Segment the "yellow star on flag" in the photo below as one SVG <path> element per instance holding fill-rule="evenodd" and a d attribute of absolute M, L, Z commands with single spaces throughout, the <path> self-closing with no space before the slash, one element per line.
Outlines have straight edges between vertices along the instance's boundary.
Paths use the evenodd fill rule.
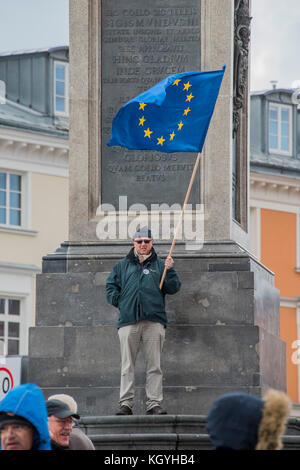
<path fill-rule="evenodd" d="M 175 135 L 174 130 L 171 135 L 170 133 L 170 140 L 172 141 L 174 139 Z"/>
<path fill-rule="evenodd" d="M 158 140 L 157 145 L 161 145 L 162 146 L 164 141 L 166 140 L 162 137 L 164 136 L 161 136 L 161 137 L 156 140 Z"/>
<path fill-rule="evenodd" d="M 144 116 L 141 118 L 139 118 L 139 126 L 143 126 L 144 122 L 146 121 L 144 117 Z"/>
<path fill-rule="evenodd" d="M 184 90 L 187 90 L 187 92 L 192 85 L 188 82 L 185 84 L 184 85 Z"/>
<path fill-rule="evenodd" d="M 153 131 L 150 131 L 149 127 L 147 130 L 144 130 L 144 135 L 145 133 L 144 138 L 149 137 L 147 138 L 151 138 L 151 135 Z"/>
<path fill-rule="evenodd" d="M 143 110 L 144 112 L 145 106 L 148 104 L 143 103 L 139 103 L 140 107 L 139 105 L 139 110 Z"/>
<path fill-rule="evenodd" d="M 190 102 L 193 97 L 194 99 L 194 97 L 191 92 L 189 96 L 188 94 L 187 97 L 186 101 L 189 101 Z"/>
<path fill-rule="evenodd" d="M 183 115 L 187 116 L 187 114 L 191 111 L 190 108 L 186 108 L 188 109 L 185 109 Z"/>
<path fill-rule="evenodd" d="M 181 121 L 178 125 L 178 130 L 181 130 L 182 126 L 183 128 L 183 124 Z"/>
<path fill-rule="evenodd" d="M 181 80 L 182 79 L 176 79 L 173 83 L 173 87 L 174 85 L 178 86 L 178 85 Z"/>

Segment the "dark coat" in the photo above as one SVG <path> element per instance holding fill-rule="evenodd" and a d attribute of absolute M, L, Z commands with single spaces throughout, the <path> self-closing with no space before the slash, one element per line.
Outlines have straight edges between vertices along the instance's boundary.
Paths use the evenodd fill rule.
<path fill-rule="evenodd" d="M 82 431 L 78 425 L 76 425 L 72 430 L 70 437 L 69 449 L 72 450 L 95 450 L 95 448 L 90 438 Z"/>
<path fill-rule="evenodd" d="M 171 268 L 167 270 L 162 290 L 160 290 L 160 282 L 164 269 L 164 261 L 158 257 L 154 249 L 152 249 L 151 256 L 141 265 L 134 253 L 134 248 L 132 248 L 126 257 L 117 263 L 112 270 L 107 280 L 106 287 L 106 294 L 108 302 L 119 309 L 120 313 L 118 323 L 118 328 L 145 320 L 159 322 L 167 327 L 167 316 L 165 310 L 165 294 L 174 294 L 179 291 L 181 284 L 175 269 Z"/>

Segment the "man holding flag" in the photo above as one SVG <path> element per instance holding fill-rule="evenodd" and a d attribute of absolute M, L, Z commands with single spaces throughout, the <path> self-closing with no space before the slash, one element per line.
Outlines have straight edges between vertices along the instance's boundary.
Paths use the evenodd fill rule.
<path fill-rule="evenodd" d="M 148 228 L 144 228 L 145 233 L 137 232 L 133 239 L 134 247 L 125 259 L 120 261 L 113 269 L 107 281 L 107 299 L 113 305 L 120 308 L 119 329 L 122 362 L 120 396 L 120 411 L 116 414 L 132 414 L 134 391 L 133 385 L 135 359 L 142 336 L 141 332 L 137 333 L 145 319 L 149 330 L 144 337 L 146 343 L 150 338 L 156 346 L 146 345 L 147 381 L 146 385 L 147 401 L 147 414 L 165 414 L 160 405 L 162 398 L 162 375 L 160 369 L 160 355 L 167 321 L 164 309 L 164 297 L 166 293 L 173 294 L 179 290 L 180 284 L 177 274 L 172 267 L 173 261 L 171 257 L 177 235 L 199 163 L 200 157 L 225 71 L 225 65 L 222 70 L 207 72 L 189 72 L 172 75 L 127 103 L 119 110 L 113 122 L 112 133 L 108 146 L 120 146 L 135 150 L 154 150 L 165 153 L 182 152 L 198 152 L 197 157 L 170 251 L 162 271 L 163 262 L 156 254 L 152 247 L 152 236 Z M 132 340 L 123 327 L 128 327 L 134 331 Z M 155 349 L 156 358 L 153 363 L 153 349 Z M 133 315 L 127 316 L 126 311 L 130 311 Z M 131 265 L 136 264 L 136 269 Z"/>
<path fill-rule="evenodd" d="M 120 409 L 116 414 L 123 415 L 131 415 L 134 402 L 134 377 L 135 361 L 141 345 L 143 346 L 146 362 L 146 393 L 147 397 L 146 414 L 167 414 L 160 406 L 163 399 L 161 356 L 167 323 L 167 318 L 165 310 L 165 295 L 178 293 L 181 284 L 173 267 L 173 260 L 170 256 L 164 261 L 158 257 L 153 247 L 153 241 L 151 231 L 146 227 L 142 227 L 133 235 L 133 247 L 125 258 L 118 262 L 108 277 L 106 285 L 106 293 L 108 302 L 119 309 L 118 332 L 120 341 L 121 357 Z M 167 273 L 163 288 L 159 288 L 160 280 L 165 266 Z"/>

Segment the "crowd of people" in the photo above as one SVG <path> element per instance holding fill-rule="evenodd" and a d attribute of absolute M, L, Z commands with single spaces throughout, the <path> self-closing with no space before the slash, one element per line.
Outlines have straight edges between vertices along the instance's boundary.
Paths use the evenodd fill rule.
<path fill-rule="evenodd" d="M 0 403 L 0 446 L 1 450 L 48 450 L 56 451 L 69 450 L 95 450 L 93 443 L 89 438 L 81 429 L 78 424 L 80 416 L 77 412 L 77 404 L 73 397 L 65 394 L 54 395 L 45 400 L 41 389 L 36 384 L 23 384 L 10 390 Z"/>
<path fill-rule="evenodd" d="M 41 389 L 36 384 L 23 384 L 10 390 L 0 404 L 0 450 L 49 450 L 57 452 L 64 450 L 96 450 L 90 438 L 81 429 L 79 425 L 80 416 L 77 411 L 77 404 L 73 397 L 65 394 L 54 395 L 45 400 Z M 244 393 L 234 393 L 221 395 L 213 404 L 208 413 L 206 426 L 210 439 L 215 450 L 280 450 L 282 446 L 282 438 L 291 407 L 291 401 L 284 392 L 270 389 L 263 398 Z"/>

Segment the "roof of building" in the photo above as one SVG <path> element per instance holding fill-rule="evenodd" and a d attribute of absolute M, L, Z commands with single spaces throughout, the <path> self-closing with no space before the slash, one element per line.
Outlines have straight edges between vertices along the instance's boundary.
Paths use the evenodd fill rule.
<path fill-rule="evenodd" d="M 22 104 L 19 94 L 18 84 L 16 83 L 14 93 L 8 94 L 9 98 L 2 98 L 0 102 L 0 126 L 5 127 L 31 131 L 66 138 L 68 137 L 69 127 L 69 121 L 67 117 L 53 115 L 33 109 L 30 105 Z M 31 55 L 37 55 L 41 53 L 53 54 L 68 50 L 70 46 L 62 45 L 61 46 L 9 52 L 0 54 L 0 62 L 7 60 L 11 57 L 18 58 L 21 56 L 27 57 Z M 43 96 L 42 101 L 51 99 L 43 92 L 39 94 Z M 34 86 L 38 86 L 40 78 L 35 76 L 35 82 Z M 41 110 L 47 109 L 47 103 L 42 102 Z M 26 97 L 27 101 L 31 103 L 32 96 L 30 94 Z M 43 68 L 41 74 L 42 80 L 45 80 Z M 32 80 L 32 75 L 26 76 L 28 81 Z M 15 95 L 16 99 L 10 97 Z"/>
<path fill-rule="evenodd" d="M 270 94 L 279 93 L 283 92 L 284 93 L 292 94 L 298 88 L 274 88 L 272 89 L 271 89 L 251 91 L 250 95 L 252 96 L 259 95 L 265 95 L 265 96 Z"/>
<path fill-rule="evenodd" d="M 284 155 L 278 155 L 270 154 L 258 153 L 251 151 L 250 155 L 250 159 L 251 169 L 259 172 L 280 174 L 283 176 L 300 178 L 300 158 L 291 157 Z"/>
<path fill-rule="evenodd" d="M 8 100 L 6 100 L 5 103 L 0 105 L 0 127 L 12 127 L 18 129 L 27 130 L 46 134 L 50 134 L 59 137 L 68 138 L 68 121 L 64 119 L 55 118 L 43 114 L 28 107 L 26 107 Z"/>
<path fill-rule="evenodd" d="M 69 49 L 69 45 L 62 45 L 64 46 L 59 46 L 39 48 L 35 49 L 25 50 L 9 51 L 0 53 L 0 57 L 5 57 L 32 54 L 43 53 L 48 52 L 46 53 L 50 53 L 62 50 Z"/>

